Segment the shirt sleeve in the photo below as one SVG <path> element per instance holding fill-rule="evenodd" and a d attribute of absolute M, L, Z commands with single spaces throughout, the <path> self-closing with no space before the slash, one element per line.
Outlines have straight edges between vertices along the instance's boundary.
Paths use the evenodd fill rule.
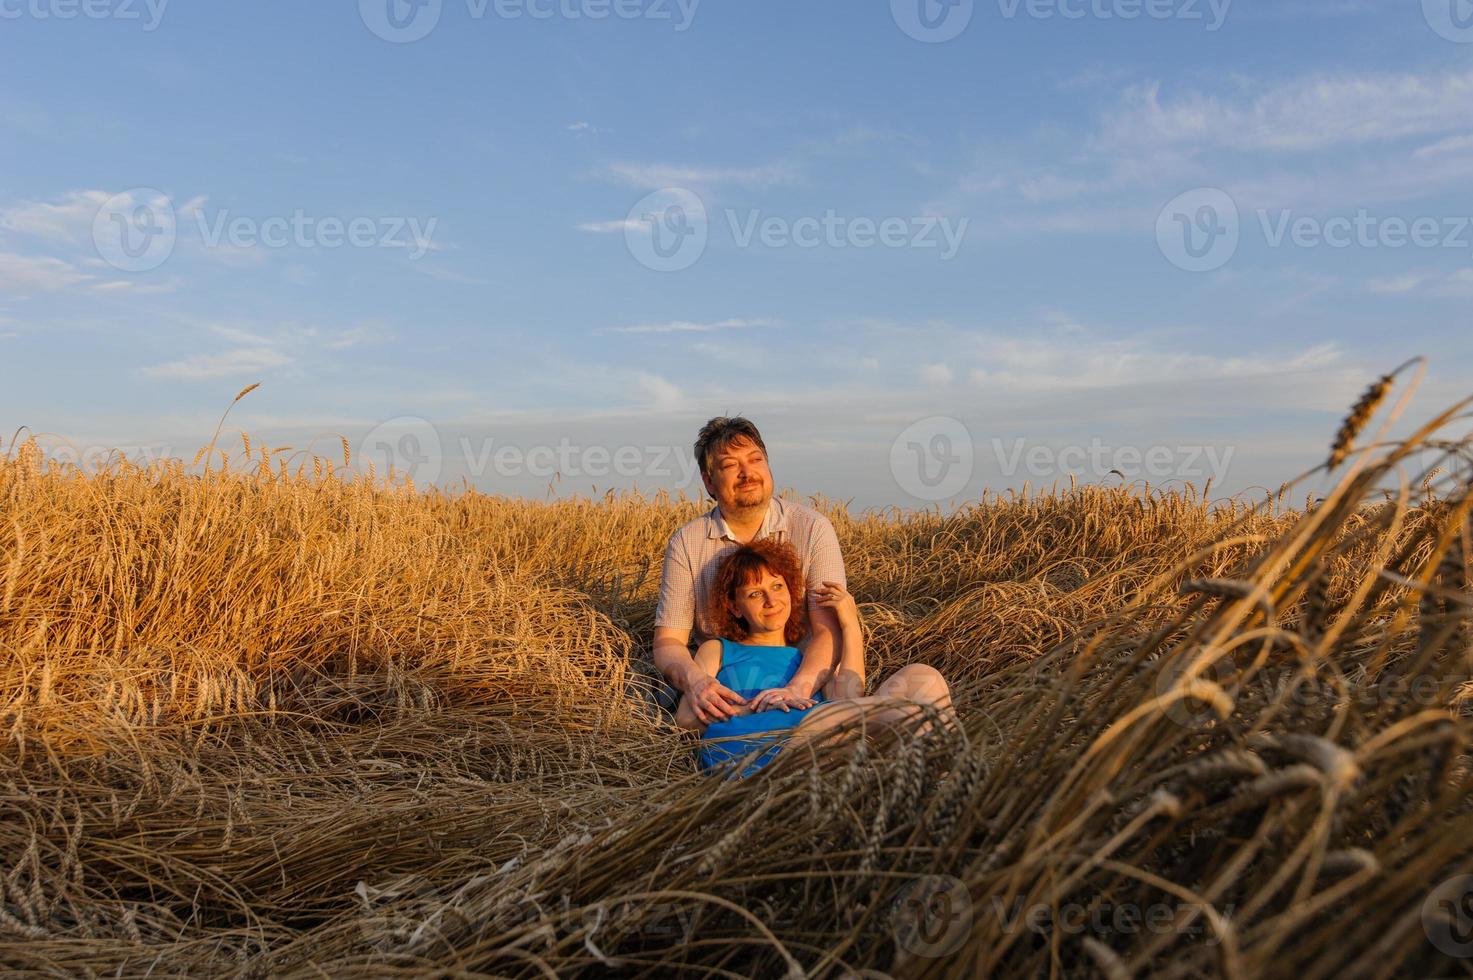
<path fill-rule="evenodd" d="M 654 626 L 688 629 L 693 628 L 695 610 L 694 577 L 681 533 L 676 533 L 669 541 L 664 556 Z"/>
<path fill-rule="evenodd" d="M 818 607 L 815 588 L 824 581 L 835 581 L 847 588 L 847 582 L 843 560 L 837 536 L 831 522 L 821 514 L 815 521 L 810 536 L 808 550 L 808 569 L 806 587 L 809 596 L 808 605 L 810 613 Z"/>

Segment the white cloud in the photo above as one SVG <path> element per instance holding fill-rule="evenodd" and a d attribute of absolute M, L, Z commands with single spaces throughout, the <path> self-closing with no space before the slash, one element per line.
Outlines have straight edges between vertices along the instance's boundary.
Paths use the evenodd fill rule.
<path fill-rule="evenodd" d="M 1388 278 L 1375 278 L 1368 281 L 1365 285 L 1366 291 L 1378 294 L 1403 294 L 1412 292 L 1428 281 L 1430 277 L 1426 274 L 1420 273 L 1409 273 L 1401 276 Z"/>
<path fill-rule="evenodd" d="M 798 173 L 786 163 L 742 168 L 717 168 L 623 162 L 617 162 L 608 166 L 606 175 L 620 182 L 650 190 L 671 187 L 697 188 L 728 184 L 749 187 L 762 188 L 792 184 L 798 182 Z"/>
<path fill-rule="evenodd" d="M 492 282 L 487 279 L 428 265 L 421 261 L 417 261 L 409 267 L 413 270 L 436 280 L 461 285 L 488 285 Z"/>
<path fill-rule="evenodd" d="M 1415 293 L 1427 293 L 1440 297 L 1461 297 L 1473 295 L 1473 269 L 1462 269 L 1451 272 L 1424 270 L 1411 271 L 1396 277 L 1379 278 L 1368 280 L 1364 287 L 1367 292 L 1380 295 L 1407 295 Z"/>
<path fill-rule="evenodd" d="M 96 189 L 70 192 L 52 201 L 24 201 L 0 211 L 0 229 L 45 240 L 92 248 L 93 225 L 102 206 L 117 196 L 121 196 L 120 208 L 147 203 L 166 219 L 170 213 L 183 217 L 192 217 L 204 203 L 205 197 L 196 197 L 176 208 L 168 197 L 161 194 L 147 199 L 136 196 L 130 191 L 119 194 L 109 191 Z"/>
<path fill-rule="evenodd" d="M 231 268 L 257 268 L 267 262 L 269 248 L 233 244 L 222 240 L 213 245 L 208 245 L 203 241 L 191 238 L 181 242 L 198 254 L 221 265 Z"/>
<path fill-rule="evenodd" d="M 683 321 L 674 321 L 663 323 L 607 328 L 601 332 L 628 334 L 708 333 L 726 330 L 774 326 L 778 325 L 778 321 L 770 319 L 729 319 L 721 321 L 706 323 Z"/>
<path fill-rule="evenodd" d="M 58 241 L 80 243 L 90 239 L 94 220 L 101 206 L 114 195 L 106 191 L 92 190 L 68 193 L 56 202 L 26 201 L 0 212 L 0 227 L 7 231 Z"/>
<path fill-rule="evenodd" d="M 91 282 L 94 277 L 78 269 L 69 263 L 55 258 L 30 256 L 0 252 L 0 286 L 17 291 L 56 291 Z"/>
<path fill-rule="evenodd" d="M 988 145 L 955 180 L 952 190 L 926 206 L 929 213 L 962 214 L 975 209 L 974 199 L 987 197 L 992 218 L 978 232 L 1006 238 L 1045 233 L 1115 233 L 1132 228 L 1150 230 L 1166 200 L 1183 189 L 1204 185 L 1225 188 L 1245 213 L 1260 208 L 1304 212 L 1352 207 L 1385 208 L 1465 189 L 1473 158 L 1473 69 L 1401 73 L 1315 74 L 1272 83 L 1230 78 L 1209 87 L 1167 89 L 1159 82 L 1130 85 L 1081 132 L 1046 126 L 1016 146 Z"/>
<path fill-rule="evenodd" d="M 1421 159 L 1455 153 L 1466 154 L 1473 150 L 1473 135 L 1463 135 L 1444 139 L 1432 144 L 1418 148 L 1412 153 L 1415 158 Z"/>
<path fill-rule="evenodd" d="M 364 343 L 384 339 L 393 332 L 384 324 L 374 321 L 364 321 L 345 328 L 328 329 L 291 322 L 285 322 L 264 327 L 259 325 L 239 325 L 224 323 L 211 323 L 206 326 L 210 332 L 232 343 L 255 348 L 284 348 L 303 353 L 312 349 L 343 350 Z"/>
<path fill-rule="evenodd" d="M 950 384 L 953 379 L 953 371 L 947 364 L 926 364 L 919 371 L 922 382 L 931 386 L 945 386 Z"/>
<path fill-rule="evenodd" d="M 359 326 L 336 332 L 325 337 L 322 342 L 323 348 L 330 351 L 339 351 L 358 346 L 364 343 L 380 339 L 382 331 L 366 326 Z"/>
<path fill-rule="evenodd" d="M 1159 82 L 1128 88 L 1122 106 L 1107 120 L 1102 136 L 1103 145 L 1119 148 L 1214 145 L 1238 151 L 1293 152 L 1466 130 L 1470 124 L 1468 106 L 1473 103 L 1473 70 L 1438 74 L 1375 74 L 1310 76 L 1266 89 L 1249 97 L 1234 99 L 1192 92 L 1164 99 Z"/>
<path fill-rule="evenodd" d="M 143 373 L 151 378 L 193 381 L 212 379 L 252 373 L 288 364 L 288 358 L 276 350 L 269 348 L 239 348 L 219 354 L 198 355 L 145 368 Z"/>
<path fill-rule="evenodd" d="M 636 383 L 638 390 L 644 397 L 644 401 L 647 406 L 658 411 L 673 411 L 678 409 L 684 404 L 684 398 L 679 387 L 659 376 L 642 372 L 637 376 Z"/>
<path fill-rule="evenodd" d="M 93 283 L 88 287 L 94 291 L 111 292 L 123 292 L 135 295 L 155 295 L 171 293 L 178 288 L 178 280 L 149 281 L 148 280 L 112 280 Z"/>
<path fill-rule="evenodd" d="M 260 346 L 266 346 L 275 343 L 275 339 L 266 336 L 262 333 L 223 324 L 210 324 L 207 328 L 213 333 L 233 343 Z"/>
<path fill-rule="evenodd" d="M 0 283 L 14 289 L 57 291 L 77 287 L 105 293 L 159 294 L 175 291 L 178 280 L 99 279 L 98 275 L 110 275 L 116 272 L 99 257 L 93 239 L 93 225 L 99 209 L 116 195 L 103 189 L 71 192 L 53 201 L 24 201 L 0 211 L 0 232 L 51 243 L 63 257 L 0 253 Z M 156 197 L 146 202 L 158 209 L 167 205 L 167 199 Z M 123 196 L 123 203 L 143 203 L 144 199 L 130 194 Z"/>
<path fill-rule="evenodd" d="M 617 220 L 583 223 L 576 226 L 576 230 L 592 233 L 605 234 L 622 233 L 628 230 L 639 231 L 648 227 L 645 223 L 636 219 L 621 219 Z"/>
<path fill-rule="evenodd" d="M 203 210 L 203 206 L 207 201 L 207 195 L 197 195 L 177 207 L 177 214 L 181 217 L 192 219 L 197 219 Z"/>
<path fill-rule="evenodd" d="M 968 375 L 973 384 L 993 390 L 1046 391 L 1065 389 L 1099 389 L 1168 382 L 1175 385 L 1202 379 L 1240 379 L 1310 371 L 1337 366 L 1342 356 L 1334 344 L 1320 344 L 1284 357 L 1256 356 L 1227 356 L 1156 348 L 1138 339 L 1100 339 L 1077 335 L 1067 345 L 1050 338 L 979 335 L 972 340 L 971 358 L 983 362 Z"/>
<path fill-rule="evenodd" d="M 142 372 L 146 377 L 182 380 L 199 380 L 239 375 L 276 367 L 299 364 L 384 339 L 393 333 L 388 327 L 375 321 L 364 321 L 345 328 L 329 329 L 289 322 L 266 326 L 250 324 L 212 323 L 203 325 L 207 331 L 235 346 L 225 352 L 196 354 L 179 360 L 142 368 Z"/>

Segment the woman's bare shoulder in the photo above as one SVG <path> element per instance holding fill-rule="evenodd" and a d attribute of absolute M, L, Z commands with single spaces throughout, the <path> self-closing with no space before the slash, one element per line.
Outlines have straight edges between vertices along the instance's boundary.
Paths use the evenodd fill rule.
<path fill-rule="evenodd" d="M 710 673 L 714 675 L 716 669 L 720 667 L 723 644 L 719 637 L 703 641 L 697 649 L 695 655 L 696 662 Z"/>

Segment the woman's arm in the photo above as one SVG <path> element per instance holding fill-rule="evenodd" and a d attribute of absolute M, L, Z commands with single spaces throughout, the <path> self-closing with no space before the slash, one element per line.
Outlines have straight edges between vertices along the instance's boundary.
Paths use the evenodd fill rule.
<path fill-rule="evenodd" d="M 714 678 L 721 667 L 722 659 L 721 653 L 722 645 L 719 639 L 711 639 L 703 642 L 696 651 L 695 662 L 698 667 Z M 689 697 L 682 697 L 676 713 L 676 725 L 681 728 L 703 733 L 708 724 L 700 720 L 692 709 Z"/>

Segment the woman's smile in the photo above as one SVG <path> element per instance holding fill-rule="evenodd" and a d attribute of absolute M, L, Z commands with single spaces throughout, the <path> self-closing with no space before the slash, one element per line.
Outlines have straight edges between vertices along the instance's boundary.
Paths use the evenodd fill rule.
<path fill-rule="evenodd" d="M 787 623 L 791 608 L 786 582 L 783 578 L 768 571 L 760 581 L 748 583 L 736 592 L 733 601 L 734 611 L 748 622 L 753 633 L 780 633 Z"/>

